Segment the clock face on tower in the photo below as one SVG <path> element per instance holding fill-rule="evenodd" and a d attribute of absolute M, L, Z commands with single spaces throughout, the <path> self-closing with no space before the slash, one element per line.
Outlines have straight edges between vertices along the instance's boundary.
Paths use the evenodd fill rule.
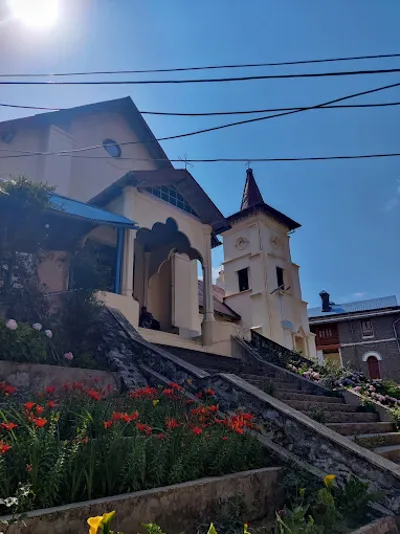
<path fill-rule="evenodd" d="M 235 245 L 237 249 L 242 250 L 247 247 L 247 240 L 243 237 L 238 237 Z"/>

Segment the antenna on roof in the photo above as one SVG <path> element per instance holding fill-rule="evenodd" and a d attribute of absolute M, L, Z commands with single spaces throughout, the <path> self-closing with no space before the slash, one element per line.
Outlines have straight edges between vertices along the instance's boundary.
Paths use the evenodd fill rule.
<path fill-rule="evenodd" d="M 185 170 L 187 170 L 187 166 L 192 167 L 194 166 L 194 164 L 189 162 L 188 159 L 188 155 L 185 153 L 182 158 L 179 155 L 178 159 L 183 162 L 185 163 Z"/>

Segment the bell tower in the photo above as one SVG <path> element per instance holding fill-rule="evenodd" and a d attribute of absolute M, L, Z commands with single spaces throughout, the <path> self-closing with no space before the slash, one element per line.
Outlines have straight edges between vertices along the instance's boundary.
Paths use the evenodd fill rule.
<path fill-rule="evenodd" d="M 227 218 L 232 228 L 223 233 L 224 259 L 223 265 L 225 289 L 225 303 L 241 315 L 244 329 L 252 329 L 292 350 L 296 350 L 306 356 L 315 356 L 315 346 L 314 335 L 310 333 L 307 312 L 307 304 L 302 300 L 299 276 L 299 267 L 291 261 L 289 237 L 300 225 L 265 202 L 254 177 L 253 170 L 249 168 L 247 172 L 240 210 Z"/>

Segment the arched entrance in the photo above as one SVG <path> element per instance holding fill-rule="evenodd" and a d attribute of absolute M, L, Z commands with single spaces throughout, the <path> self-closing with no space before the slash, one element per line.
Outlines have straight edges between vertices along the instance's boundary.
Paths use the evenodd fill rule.
<path fill-rule="evenodd" d="M 364 355 L 362 359 L 363 359 L 363 361 L 367 363 L 368 367 L 368 372 L 370 379 L 379 379 L 381 378 L 380 367 L 379 361 L 383 359 L 382 358 L 379 353 L 373 352 L 369 352 Z"/>
<path fill-rule="evenodd" d="M 142 228 L 137 233 L 134 247 L 135 251 L 134 266 L 134 297 L 139 301 L 140 307 L 144 306 L 160 324 L 161 330 L 180 334 L 182 330 L 193 331 L 193 335 L 199 334 L 198 330 L 199 316 L 197 286 L 197 260 L 202 261 L 201 255 L 196 249 L 192 248 L 189 240 L 185 234 L 179 230 L 176 221 L 168 217 L 165 223 L 157 223 L 150 229 Z"/>

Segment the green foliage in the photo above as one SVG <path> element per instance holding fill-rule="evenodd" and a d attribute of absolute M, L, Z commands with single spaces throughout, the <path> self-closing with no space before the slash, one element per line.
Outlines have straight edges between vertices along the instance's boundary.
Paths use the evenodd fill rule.
<path fill-rule="evenodd" d="M 16 330 L 10 330 L 5 325 L 5 321 L 0 319 L 0 359 L 21 362 L 42 362 L 46 360 L 47 339 L 44 333 L 36 331 L 31 325 L 19 323 Z"/>
<path fill-rule="evenodd" d="M 396 427 L 397 431 L 400 431 L 400 407 L 397 407 L 397 408 L 390 410 L 391 415 L 394 423 Z"/>
<path fill-rule="evenodd" d="M 49 195 L 53 189 L 44 184 L 34 184 L 22 176 L 13 181 L 4 182 L 0 184 L 0 301 L 4 313 L 10 317 L 15 317 L 19 320 L 33 322 L 43 318 L 47 312 L 47 306 L 43 294 L 43 290 L 38 279 L 37 272 L 48 237 L 47 211 L 49 207 Z"/>
<path fill-rule="evenodd" d="M 376 412 L 376 407 L 375 403 L 367 398 L 363 397 L 360 404 L 357 409 L 357 411 L 361 412 L 374 413 Z"/>
<path fill-rule="evenodd" d="M 244 500 L 243 495 L 239 494 L 235 496 L 219 503 L 219 509 L 216 518 L 212 523 L 218 534 L 233 534 L 243 532 L 243 524 L 245 523 L 246 507 Z M 210 532 L 209 518 L 205 518 L 204 521 L 197 530 L 198 534 L 206 534 Z"/>

